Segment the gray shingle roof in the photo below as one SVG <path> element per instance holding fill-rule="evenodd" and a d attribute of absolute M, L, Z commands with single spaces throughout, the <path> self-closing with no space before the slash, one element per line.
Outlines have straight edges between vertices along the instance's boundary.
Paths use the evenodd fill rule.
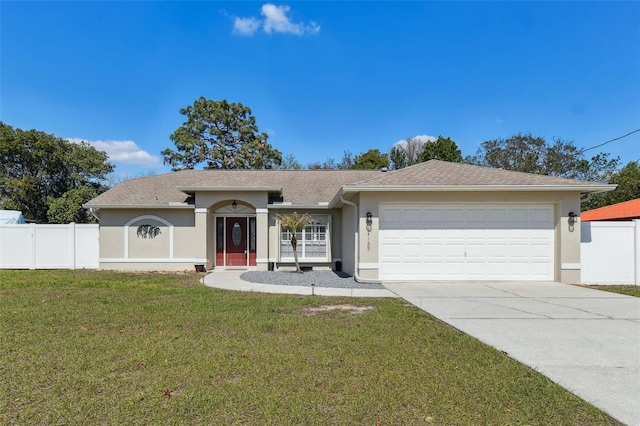
<path fill-rule="evenodd" d="M 117 206 L 139 205 L 144 206 L 160 206 L 187 201 L 188 195 L 177 188 L 210 190 L 230 188 L 259 188 L 274 187 L 281 188 L 285 202 L 290 202 L 294 205 L 316 205 L 320 202 L 329 202 L 344 184 L 358 182 L 378 175 L 383 172 L 367 170 L 219 170 L 186 170 L 124 181 L 85 204 L 87 207 L 112 205 Z"/>
<path fill-rule="evenodd" d="M 518 172 L 459 163 L 454 163 L 436 160 L 432 160 L 421 163 L 398 170 L 390 171 L 384 174 L 373 177 L 365 181 L 356 183 L 358 187 L 374 186 L 409 186 L 413 185 L 426 186 L 486 186 L 509 185 L 520 186 L 525 185 L 540 186 L 593 186 L 595 182 L 590 182 L 528 173 Z"/>
<path fill-rule="evenodd" d="M 284 200 L 294 205 L 317 205 L 322 202 L 329 202 L 343 189 L 347 190 L 423 187 L 470 187 L 480 189 L 498 186 L 507 187 L 537 186 L 571 188 L 588 191 L 595 186 L 602 187 L 607 186 L 597 183 L 517 172 L 435 160 L 426 162 L 398 170 L 386 172 L 371 170 L 186 170 L 129 180 L 123 182 L 85 204 L 88 207 L 123 206 L 165 206 L 185 202 L 188 197 L 187 192 L 198 190 L 234 189 L 281 188 Z"/>

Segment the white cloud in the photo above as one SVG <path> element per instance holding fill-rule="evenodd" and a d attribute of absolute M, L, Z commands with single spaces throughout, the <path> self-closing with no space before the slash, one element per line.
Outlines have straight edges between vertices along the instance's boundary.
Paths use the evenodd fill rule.
<path fill-rule="evenodd" d="M 244 18 L 236 17 L 234 19 L 234 25 L 233 32 L 240 35 L 251 36 L 258 30 L 261 24 L 260 20 L 253 17 Z"/>
<path fill-rule="evenodd" d="M 261 13 L 264 19 L 253 17 L 235 17 L 233 32 L 240 35 L 251 36 L 255 34 L 261 26 L 266 34 L 278 33 L 287 34 L 291 34 L 300 36 L 308 34 L 315 35 L 319 33 L 321 26 L 311 20 L 309 23 L 298 22 L 294 22 L 289 18 L 290 6 L 277 6 L 273 4 L 267 3 L 261 7 Z"/>
<path fill-rule="evenodd" d="M 314 22 L 310 22 L 309 24 L 299 23 L 293 23 L 286 14 L 290 11 L 290 6 L 276 6 L 272 4 L 264 4 L 261 9 L 262 14 L 265 18 L 263 25 L 264 30 L 267 34 L 271 34 L 272 32 L 287 33 L 298 35 L 311 34 L 316 35 L 320 30 L 320 26 Z"/>
<path fill-rule="evenodd" d="M 107 153 L 109 160 L 117 163 L 133 165 L 133 164 L 148 165 L 154 165 L 159 164 L 160 161 L 158 157 L 154 156 L 143 150 L 133 141 L 116 141 L 118 140 L 106 141 L 99 140 L 95 141 L 89 141 L 79 138 L 66 138 L 71 142 L 75 143 L 86 142 L 99 150 Z"/>
<path fill-rule="evenodd" d="M 428 142 L 432 142 L 437 140 L 437 137 L 432 136 L 428 135 L 417 135 L 412 138 L 422 143 L 423 144 Z M 401 139 L 394 144 L 394 146 L 403 145 L 407 144 L 407 139 Z"/>

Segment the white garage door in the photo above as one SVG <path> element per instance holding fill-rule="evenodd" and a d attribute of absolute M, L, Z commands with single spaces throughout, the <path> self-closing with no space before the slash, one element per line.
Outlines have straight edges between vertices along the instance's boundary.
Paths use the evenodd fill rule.
<path fill-rule="evenodd" d="M 427 204 L 382 204 L 380 208 L 379 257 L 380 279 L 391 281 L 514 280 L 523 281 L 554 280 L 554 233 L 553 206 L 545 204 L 528 205 L 512 204 L 447 204 L 443 205 Z"/>

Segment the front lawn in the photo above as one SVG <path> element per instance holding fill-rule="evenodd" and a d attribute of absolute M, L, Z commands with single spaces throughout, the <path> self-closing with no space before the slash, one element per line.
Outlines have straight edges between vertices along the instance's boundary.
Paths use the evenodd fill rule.
<path fill-rule="evenodd" d="M 599 290 L 612 292 L 622 294 L 638 297 L 640 297 L 640 286 L 636 285 L 590 285 L 587 287 Z"/>
<path fill-rule="evenodd" d="M 199 275 L 133 274 L 86 271 L 0 271 L 0 424 L 138 424 L 409 425 L 442 424 L 475 425 L 552 424 L 585 425 L 619 424 L 612 418 L 527 367 L 461 333 L 400 300 L 307 297 L 233 292 L 207 288 L 198 282 Z"/>

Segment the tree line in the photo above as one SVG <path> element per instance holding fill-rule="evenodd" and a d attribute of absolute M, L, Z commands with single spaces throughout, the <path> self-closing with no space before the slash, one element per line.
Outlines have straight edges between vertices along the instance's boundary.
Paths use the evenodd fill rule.
<path fill-rule="evenodd" d="M 292 170 L 353 169 L 399 169 L 434 159 L 572 179 L 618 184 L 616 191 L 595 195 L 583 204 L 583 211 L 640 197 L 640 158 L 620 167 L 619 158 L 612 158 L 606 153 L 598 153 L 589 158 L 573 142 L 557 138 L 549 141 L 539 136 L 519 133 L 504 139 L 483 141 L 474 155 L 463 156 L 455 140 L 441 135 L 433 140 L 421 138 L 407 138 L 391 147 L 387 153 L 374 148 L 355 155 L 346 150 L 338 163 L 331 158 L 304 166 L 291 155 L 284 155 L 269 144 L 268 134 L 260 132 L 250 108 L 238 103 L 210 100 L 200 96 L 193 104 L 179 110 L 186 120 L 169 136 L 176 149 L 166 148 L 161 152 L 164 162 L 175 171 L 200 167 L 212 169 L 288 169 Z M 75 143 L 41 131 L 16 129 L 0 121 L 0 209 L 20 210 L 27 219 L 42 223 L 86 223 L 96 221 L 81 205 L 109 188 L 108 178 L 114 169 L 106 154 L 85 142 Z"/>

